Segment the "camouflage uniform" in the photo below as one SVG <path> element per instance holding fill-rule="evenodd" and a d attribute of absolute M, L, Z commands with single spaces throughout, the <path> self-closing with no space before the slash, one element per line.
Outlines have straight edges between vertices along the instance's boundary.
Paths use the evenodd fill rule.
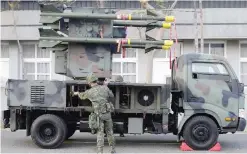
<path fill-rule="evenodd" d="M 97 130 L 97 144 L 98 152 L 103 153 L 104 139 L 104 129 L 107 135 L 109 145 L 111 148 L 111 153 L 115 153 L 115 140 L 113 132 L 113 124 L 111 116 L 111 113 L 114 109 L 113 105 L 109 102 L 109 100 L 114 98 L 114 96 L 112 92 L 107 86 L 103 85 L 98 85 L 97 82 L 97 78 L 93 75 L 89 75 L 87 78 L 88 83 L 96 82 L 94 83 L 97 83 L 93 86 L 88 90 L 82 93 L 78 93 L 79 98 L 82 99 L 88 99 L 92 102 L 93 110 L 94 108 L 94 113 L 99 117 L 98 120 L 98 126 L 99 126 Z"/>

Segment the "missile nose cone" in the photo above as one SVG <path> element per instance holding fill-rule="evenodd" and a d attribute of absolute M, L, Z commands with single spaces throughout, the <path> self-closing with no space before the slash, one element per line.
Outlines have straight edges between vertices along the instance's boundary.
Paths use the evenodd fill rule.
<path fill-rule="evenodd" d="M 175 21 L 175 17 L 173 16 L 166 16 L 165 19 L 166 22 L 174 22 Z"/>

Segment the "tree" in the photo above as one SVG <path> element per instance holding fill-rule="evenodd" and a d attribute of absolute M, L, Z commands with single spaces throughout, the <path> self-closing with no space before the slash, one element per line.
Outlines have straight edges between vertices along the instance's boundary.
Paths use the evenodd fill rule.
<path fill-rule="evenodd" d="M 22 54 L 23 56 L 22 51 L 22 49 L 18 35 L 16 22 L 15 11 L 15 10 L 19 5 L 20 0 L 15 0 L 17 1 L 8 1 L 8 4 L 10 8 L 12 13 L 13 23 L 13 27 L 15 31 L 17 43 L 18 45 L 19 58 L 18 59 L 19 67 L 18 72 L 19 80 L 21 77 L 21 71 L 20 73 L 21 68 L 23 65 L 22 56 L 23 58 Z"/>

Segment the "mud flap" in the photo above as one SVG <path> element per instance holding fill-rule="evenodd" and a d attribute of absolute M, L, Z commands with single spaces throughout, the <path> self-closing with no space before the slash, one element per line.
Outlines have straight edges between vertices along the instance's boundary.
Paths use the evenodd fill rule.
<path fill-rule="evenodd" d="M 244 131 L 246 127 L 246 120 L 243 118 L 239 117 L 239 121 L 237 131 Z"/>
<path fill-rule="evenodd" d="M 17 126 L 16 113 L 16 109 L 11 109 L 10 112 L 10 130 L 13 132 L 17 130 Z"/>
<path fill-rule="evenodd" d="M 3 125 L 4 130 L 5 128 L 9 128 L 10 126 L 9 127 L 10 114 L 10 110 L 6 110 L 2 111 L 2 117 L 4 118 L 1 119 L 3 123 L 2 122 Z"/>
<path fill-rule="evenodd" d="M 26 136 L 30 136 L 31 135 L 30 130 L 31 132 L 31 115 L 30 111 L 26 111 Z"/>

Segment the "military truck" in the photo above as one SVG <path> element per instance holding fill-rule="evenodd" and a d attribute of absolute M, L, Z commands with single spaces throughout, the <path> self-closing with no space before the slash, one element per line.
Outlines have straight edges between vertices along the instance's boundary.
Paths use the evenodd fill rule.
<path fill-rule="evenodd" d="M 119 46 L 142 48 L 149 52 L 155 48 L 159 48 L 168 49 L 170 43 L 163 40 L 159 41 L 155 40 L 128 40 L 121 44 L 118 38 L 124 38 L 115 33 L 118 29 L 113 25 L 142 26 L 148 29 L 162 25 L 156 21 L 164 20 L 164 17 L 137 15 L 116 15 L 108 11 L 97 9 L 83 9 L 84 12 L 75 12 L 82 9 L 75 9 L 70 13 L 61 12 L 53 6 L 46 6 L 42 5 L 41 10 L 42 23 L 46 26 L 49 25 L 53 29 L 42 29 L 40 38 L 41 42 L 40 47 L 45 48 L 49 48 L 55 52 L 56 58 L 55 62 L 57 74 L 63 74 L 73 78 L 74 80 L 61 81 L 25 80 L 9 79 L 7 83 L 6 92 L 7 96 L 8 110 L 4 112 L 5 129 L 9 127 L 11 131 L 26 130 L 26 135 L 31 137 L 34 143 L 42 148 L 58 148 L 64 141 L 68 139 L 78 130 L 81 132 L 91 132 L 88 123 L 88 118 L 92 108 L 91 104 L 89 100 L 81 100 L 76 96 L 72 96 L 70 92 L 77 91 L 82 92 L 89 88 L 84 79 L 87 74 L 91 72 L 95 73 L 100 79 L 103 78 L 111 77 L 111 62 L 112 54 L 117 52 Z M 157 134 L 165 134 L 172 133 L 180 139 L 182 137 L 187 144 L 192 148 L 198 150 L 207 150 L 213 147 L 217 142 L 219 134 L 224 134 L 229 132 L 233 133 L 244 130 L 246 125 L 246 120 L 239 116 L 239 109 L 244 109 L 244 85 L 240 83 L 233 69 L 224 57 L 197 53 L 191 53 L 182 55 L 173 59 L 171 64 L 171 76 L 169 81 L 165 84 L 151 84 L 116 82 L 112 82 L 107 85 L 114 93 L 115 99 L 113 103 L 115 110 L 112 116 L 114 124 L 114 134 L 142 134 L 146 133 Z M 148 20 L 139 22 L 130 21 L 124 22 L 116 21 L 125 19 L 140 20 Z M 102 25 L 105 27 L 104 34 L 99 35 L 102 29 Z M 59 35 L 57 29 L 63 32 L 67 35 Z"/>

